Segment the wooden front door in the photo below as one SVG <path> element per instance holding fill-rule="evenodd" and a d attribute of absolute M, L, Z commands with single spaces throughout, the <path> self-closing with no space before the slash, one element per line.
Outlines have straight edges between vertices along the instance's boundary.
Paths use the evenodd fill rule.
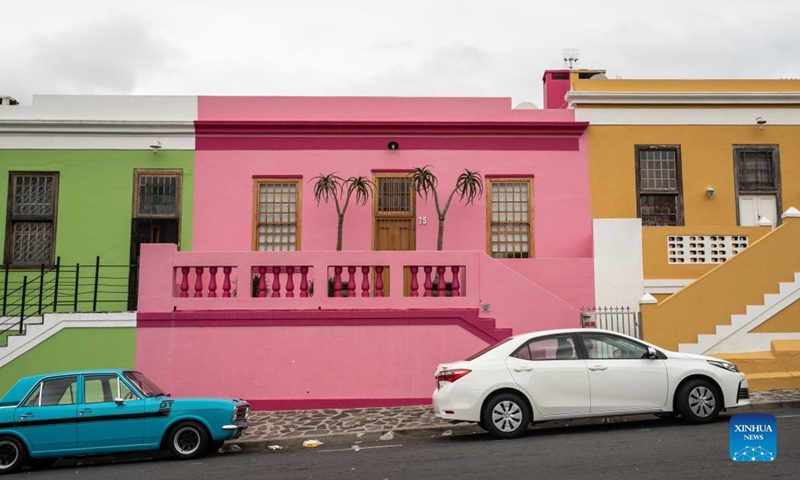
<path fill-rule="evenodd" d="M 402 251 L 415 250 L 416 246 L 415 217 L 415 195 L 410 186 L 410 180 L 406 174 L 383 174 L 375 176 L 374 180 L 376 187 L 373 203 L 373 249 L 377 251 L 386 250 L 398 250 Z M 382 277 L 385 297 L 389 295 L 389 270 L 384 270 Z M 410 289 L 410 277 L 404 281 L 404 289 L 408 295 Z"/>
<path fill-rule="evenodd" d="M 404 174 L 383 174 L 375 176 L 376 191 L 373 202 L 373 249 L 378 251 L 387 250 L 415 250 L 415 196 L 410 187 L 410 179 Z"/>

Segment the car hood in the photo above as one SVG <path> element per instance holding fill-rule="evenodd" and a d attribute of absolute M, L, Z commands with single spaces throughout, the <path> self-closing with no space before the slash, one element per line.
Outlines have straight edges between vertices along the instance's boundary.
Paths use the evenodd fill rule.
<path fill-rule="evenodd" d="M 670 352 L 669 355 L 670 358 L 682 358 L 694 360 L 709 361 L 707 360 L 720 361 L 725 361 L 720 358 L 702 355 L 689 353 L 674 352 Z"/>

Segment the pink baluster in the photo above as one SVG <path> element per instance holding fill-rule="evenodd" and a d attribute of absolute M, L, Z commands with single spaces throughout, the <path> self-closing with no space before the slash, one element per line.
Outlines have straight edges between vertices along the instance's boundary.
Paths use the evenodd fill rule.
<path fill-rule="evenodd" d="M 350 298 L 355 298 L 355 278 L 356 266 L 349 266 L 348 271 L 349 275 L 348 282 L 347 296 Z"/>
<path fill-rule="evenodd" d="M 417 266 L 410 266 L 409 269 L 411 274 L 410 295 L 412 297 L 419 297 L 418 289 L 419 289 L 417 278 L 418 268 Z"/>
<path fill-rule="evenodd" d="M 294 297 L 294 286 L 293 279 L 294 267 L 290 266 L 286 268 L 287 275 L 286 294 L 286 298 Z"/>
<path fill-rule="evenodd" d="M 384 267 L 382 266 L 375 266 L 376 276 L 376 297 L 384 297 L 383 288 L 383 282 L 382 275 Z"/>
<path fill-rule="evenodd" d="M 431 276 L 432 266 L 425 266 L 423 267 L 425 274 L 425 278 L 423 286 L 425 290 L 423 296 L 425 297 L 429 297 L 433 296 L 432 291 L 432 283 Z"/>
<path fill-rule="evenodd" d="M 456 266 L 452 266 L 451 269 L 453 277 L 452 284 L 452 297 L 460 297 L 460 288 L 459 275 L 460 267 Z"/>
<path fill-rule="evenodd" d="M 445 288 L 446 286 L 444 276 L 445 270 L 445 266 L 437 266 L 438 278 L 437 291 L 439 297 L 445 297 Z"/>
<path fill-rule="evenodd" d="M 190 267 L 182 267 L 181 269 L 182 275 L 182 279 L 180 287 L 181 292 L 180 293 L 180 297 L 188 297 L 188 291 L 189 287 L 188 276 L 190 271 Z"/>
<path fill-rule="evenodd" d="M 260 298 L 264 298 L 267 296 L 266 293 L 267 288 L 266 287 L 266 279 L 267 267 L 258 267 L 259 278 L 257 288 L 257 296 Z"/>
<path fill-rule="evenodd" d="M 361 296 L 364 297 L 369 297 L 370 295 L 369 289 L 370 289 L 369 275 L 370 271 L 370 266 L 361 266 L 362 276 L 362 283 L 361 287 L 362 291 Z"/>
<path fill-rule="evenodd" d="M 342 271 L 342 267 L 337 265 L 334 269 L 335 276 L 334 279 L 334 288 L 333 297 L 342 297 L 342 277 L 341 279 Z"/>
<path fill-rule="evenodd" d="M 204 267 L 196 267 L 195 271 L 196 275 L 195 292 L 193 297 L 198 298 L 203 296 L 203 283 L 202 276 L 204 271 Z"/>
<path fill-rule="evenodd" d="M 308 267 L 304 266 L 300 268 L 301 276 L 300 293 L 300 297 L 305 298 L 309 296 L 308 289 L 309 291 L 307 278 L 308 272 Z"/>
<path fill-rule="evenodd" d="M 223 298 L 231 298 L 231 286 L 230 275 L 233 267 L 223 267 L 224 276 L 223 285 L 223 295 L 222 293 Z"/>
<path fill-rule="evenodd" d="M 282 295 L 280 291 L 281 289 L 280 279 L 281 267 L 272 267 L 273 275 L 272 292 L 271 296 L 274 298 L 278 298 Z"/>
<path fill-rule="evenodd" d="M 216 289 L 217 291 L 216 275 L 218 268 L 216 267 L 209 267 L 210 279 L 208 290 L 209 290 L 208 297 L 211 298 L 216 298 L 217 296 Z"/>

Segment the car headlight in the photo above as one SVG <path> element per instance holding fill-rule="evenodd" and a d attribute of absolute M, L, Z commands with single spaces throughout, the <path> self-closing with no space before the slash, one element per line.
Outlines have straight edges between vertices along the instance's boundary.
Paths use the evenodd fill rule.
<path fill-rule="evenodd" d="M 736 365 L 729 362 L 718 360 L 707 360 L 708 363 L 714 366 L 725 369 L 731 372 L 738 373 L 741 371 Z"/>

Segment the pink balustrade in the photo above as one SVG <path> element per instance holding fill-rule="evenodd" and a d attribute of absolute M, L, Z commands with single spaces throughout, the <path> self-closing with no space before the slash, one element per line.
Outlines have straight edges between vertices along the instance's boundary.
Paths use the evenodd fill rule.
<path fill-rule="evenodd" d="M 480 302 L 479 291 L 466 291 L 467 284 L 477 284 L 478 279 L 470 276 L 479 271 L 478 264 L 484 254 L 474 251 L 435 252 L 364 251 L 246 252 L 179 252 L 173 247 L 161 245 L 147 245 L 141 273 L 140 292 L 143 308 L 164 309 L 162 311 L 220 309 L 228 310 L 263 309 L 422 308 L 439 306 L 451 308 L 475 307 Z M 165 285 L 164 278 L 171 279 Z"/>
<path fill-rule="evenodd" d="M 356 298 L 358 294 L 362 297 L 383 297 L 388 296 L 386 280 L 391 272 L 388 266 L 350 265 L 348 266 L 337 266 L 329 267 L 328 271 L 329 277 L 328 282 L 329 286 L 328 296 L 338 298 Z"/>
<path fill-rule="evenodd" d="M 405 292 L 407 297 L 461 297 L 465 295 L 465 287 L 466 267 L 462 265 L 443 265 L 428 265 L 420 266 L 414 265 L 405 267 L 406 277 L 407 275 L 409 287 Z M 420 296 L 420 288 L 423 292 Z"/>

